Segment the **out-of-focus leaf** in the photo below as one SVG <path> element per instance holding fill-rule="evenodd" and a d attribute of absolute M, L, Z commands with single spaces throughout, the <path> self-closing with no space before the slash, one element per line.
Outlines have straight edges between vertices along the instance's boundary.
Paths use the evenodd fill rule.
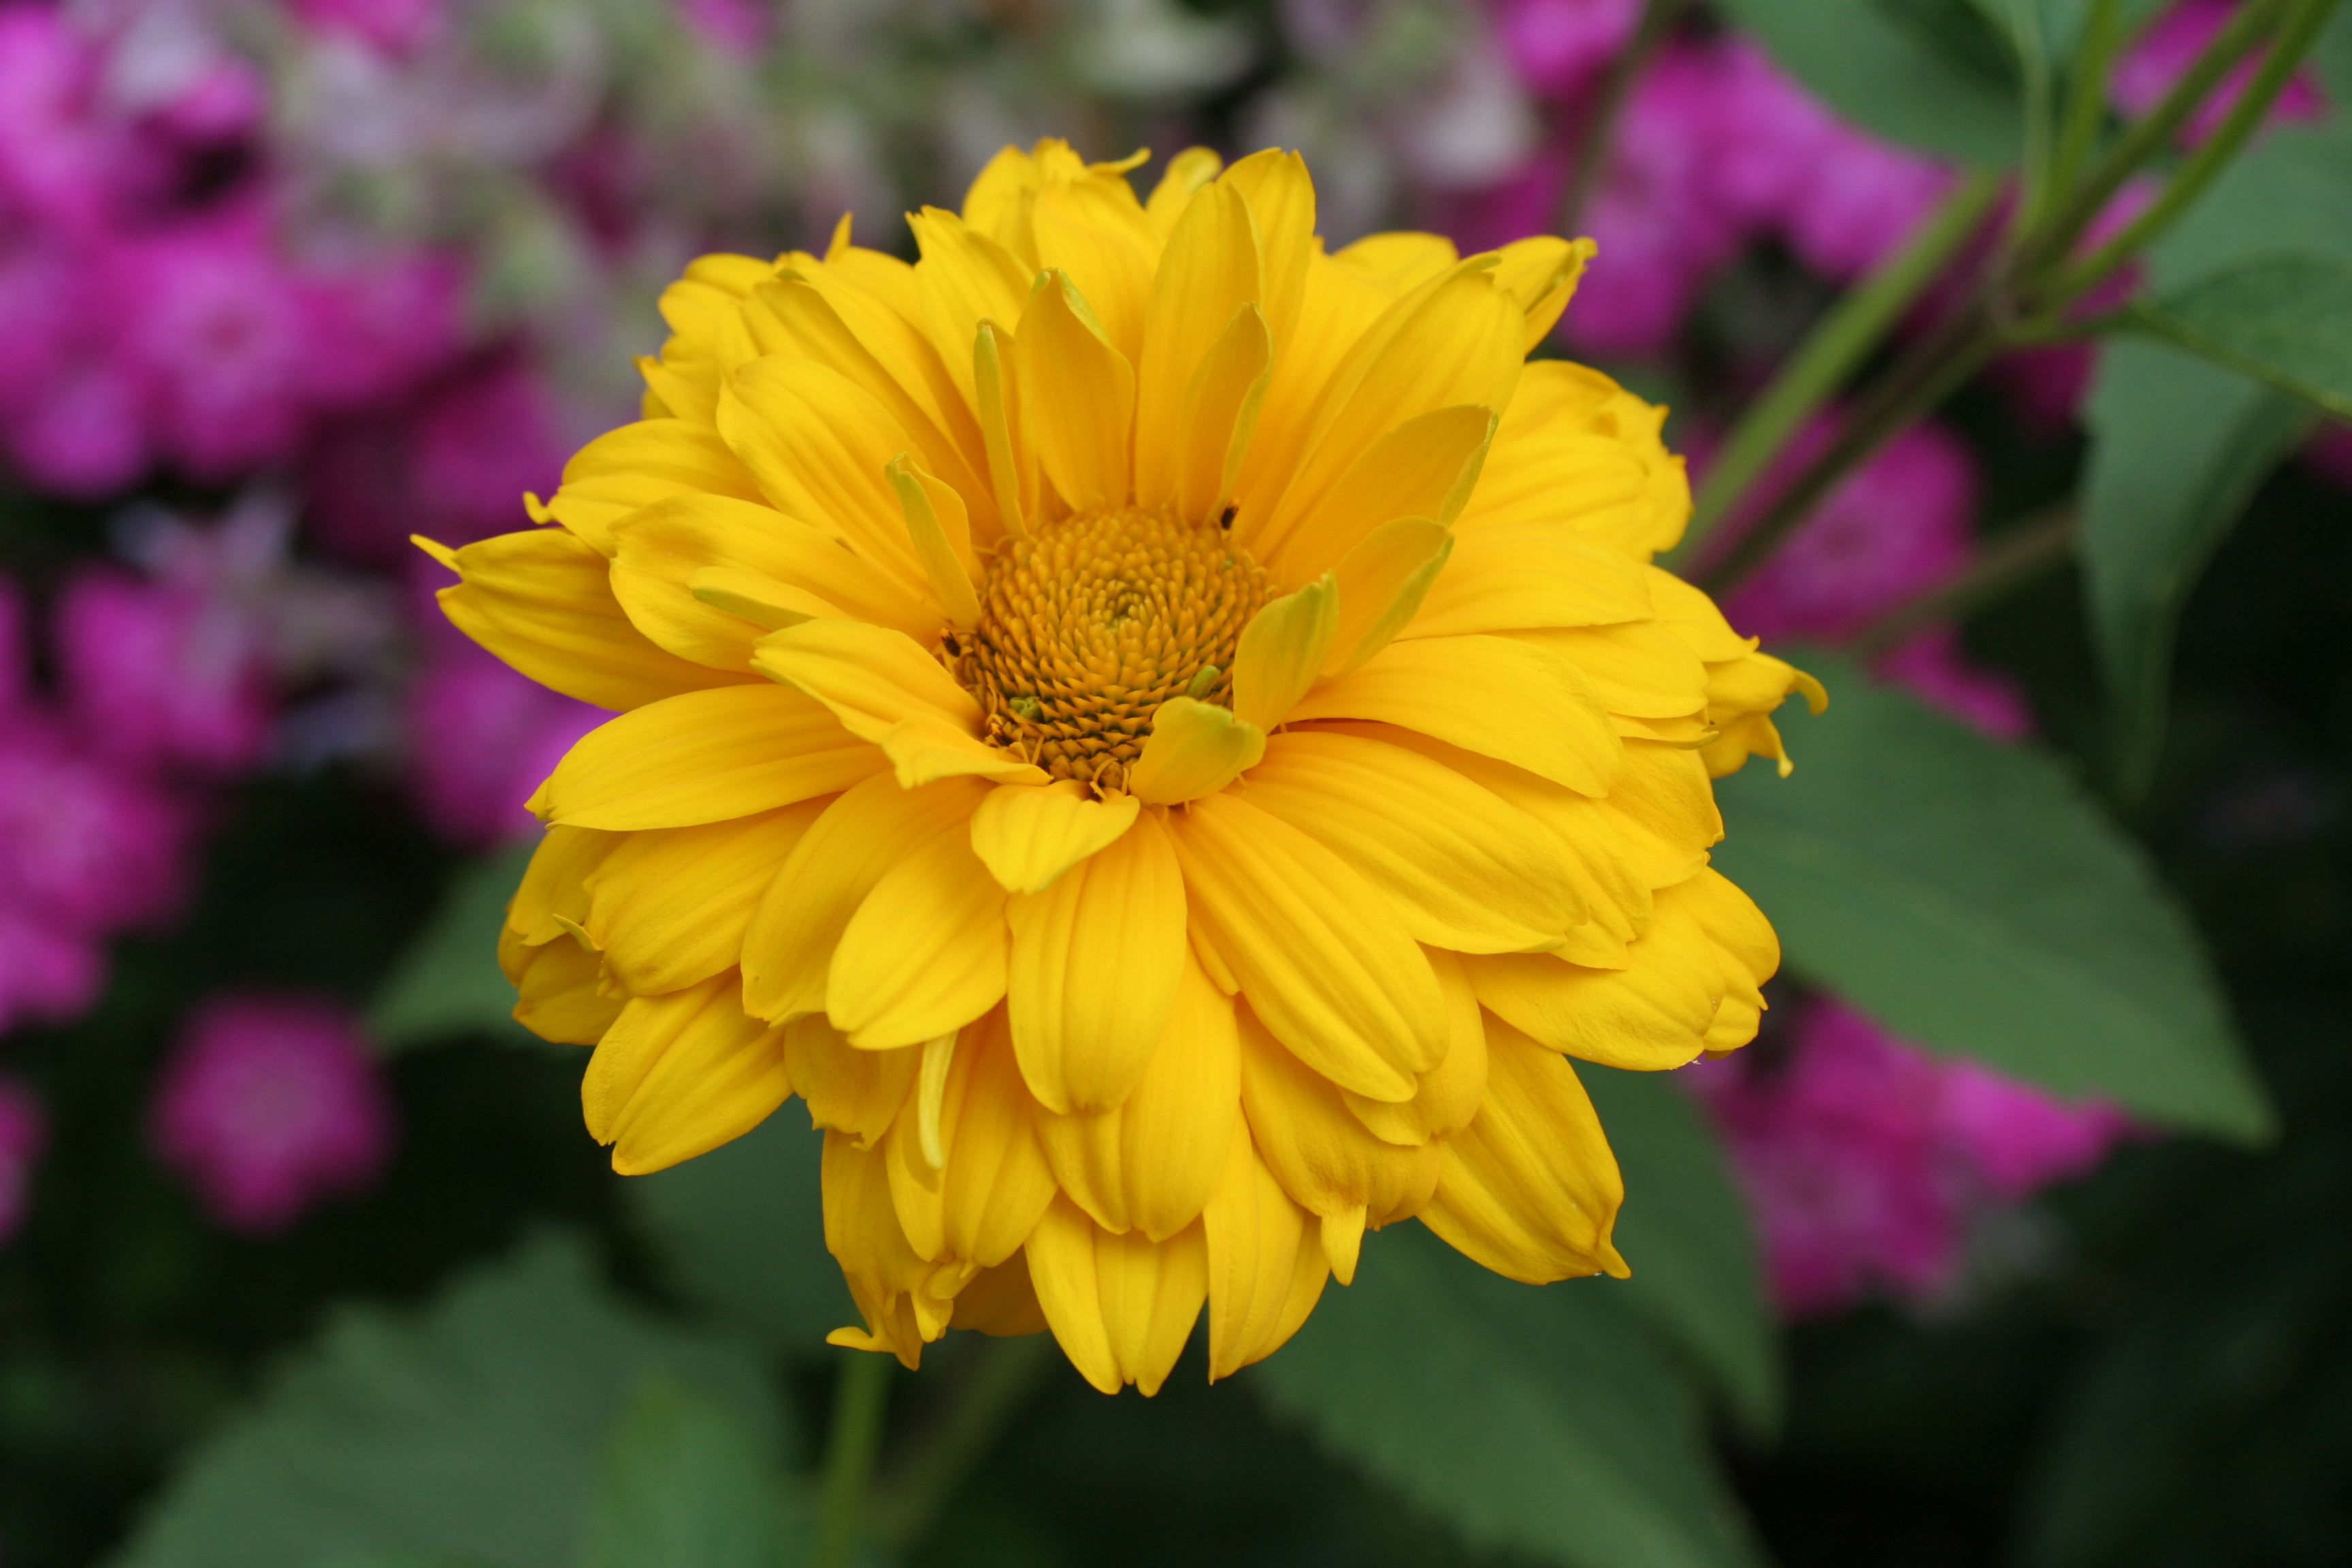
<path fill-rule="evenodd" d="M 579 1563 L 582 1568 L 781 1568 L 802 1560 L 805 1524 L 774 1456 L 732 1412 L 708 1396 L 656 1372 L 646 1377 L 611 1435 Z"/>
<path fill-rule="evenodd" d="M 1408 1225 L 1370 1238 L 1354 1286 L 1330 1289 L 1294 1341 L 1249 1374 L 1276 1408 L 1305 1423 L 1327 1447 L 1358 1463 L 1421 1508 L 1453 1522 L 1474 1545 L 1514 1550 L 1580 1568 L 1726 1568 L 1761 1561 L 1710 1452 L 1698 1392 L 1654 1342 L 1612 1281 L 1587 1279 L 1537 1289 L 1500 1279 L 1461 1258 L 1421 1226 Z"/>
<path fill-rule="evenodd" d="M 2226 269 L 2157 300 L 2137 313 L 2141 328 L 2246 375 L 2294 394 L 2341 417 L 2352 418 L 2352 258 L 2283 256 L 2263 258 Z"/>
<path fill-rule="evenodd" d="M 859 1321 L 839 1271 L 824 1247 L 819 1182 L 823 1134 L 810 1128 L 799 1106 L 788 1105 L 753 1131 L 692 1161 L 625 1184 L 625 1196 L 640 1229 L 654 1241 L 673 1282 L 682 1291 L 787 1353 L 820 1354 L 827 1331 Z"/>
<path fill-rule="evenodd" d="M 1946 5 L 1931 0 L 1725 0 L 1730 16 L 1757 36 L 1777 62 L 1847 120 L 1888 140 L 1977 167 L 2003 168 L 2018 161 L 2022 113 L 2013 84 L 2005 77 L 2000 53 L 2007 46 L 1966 1 Z"/>
<path fill-rule="evenodd" d="M 1830 713 L 1790 725 L 1796 773 L 1785 781 L 1754 766 L 1717 784 L 1728 833 L 1717 864 L 1756 900 L 1779 931 L 1790 970 L 1847 996 L 1896 1034 L 1938 1050 L 1964 1055 L 2067 1096 L 2105 1095 L 2148 1119 L 2244 1139 L 2266 1135 L 2271 1121 L 2196 935 L 2136 845 L 2118 830 L 2055 759 L 2033 747 L 2000 745 L 1827 656 L 1796 654 L 1832 690 Z"/>
<path fill-rule="evenodd" d="M 1631 1280 L 1617 1288 L 1693 1359 L 1750 1431 L 1769 1431 L 1780 1419 L 1782 1394 L 1780 1344 L 1764 1300 L 1752 1224 L 1731 1184 L 1720 1147 L 1688 1095 L 1659 1074 L 1633 1073 L 1579 1063 L 1577 1070 L 1594 1101 L 1625 1180 L 1627 1195 L 1613 1237 L 1633 1269 Z"/>
<path fill-rule="evenodd" d="M 505 911 L 536 845 L 523 841 L 467 868 L 451 879 L 441 908 L 400 961 L 373 1000 L 369 1014 L 370 1030 L 383 1050 L 397 1051 L 457 1036 L 486 1036 L 509 1044 L 541 1044 L 511 1017 L 517 994 L 499 969 L 495 951 Z"/>
<path fill-rule="evenodd" d="M 665 1325 L 623 1301 L 600 1281 L 581 1243 L 550 1237 L 457 1283 L 420 1314 L 352 1307 L 274 1375 L 252 1407 L 205 1441 L 163 1492 L 115 1568 L 313 1568 L 368 1552 L 408 1552 L 499 1568 L 567 1568 L 573 1560 L 606 1432 L 646 1373 L 657 1369 L 726 1403 L 754 1433 L 777 1429 L 756 1361 L 730 1347 Z"/>

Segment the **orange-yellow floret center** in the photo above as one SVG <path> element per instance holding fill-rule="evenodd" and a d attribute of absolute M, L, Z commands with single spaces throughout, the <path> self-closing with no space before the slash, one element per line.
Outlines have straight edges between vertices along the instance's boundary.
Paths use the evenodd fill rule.
<path fill-rule="evenodd" d="M 1181 523 L 1159 511 L 1132 509 L 1080 514 L 1040 525 L 995 551 L 981 598 L 982 617 L 973 631 L 946 633 L 942 646 L 950 668 L 984 709 L 988 740 L 1052 774 L 1111 789 L 1123 788 L 1161 702 L 1179 696 L 1228 704 L 1234 653 L 1242 630 L 1267 596 L 1263 569 L 1217 526 Z"/>

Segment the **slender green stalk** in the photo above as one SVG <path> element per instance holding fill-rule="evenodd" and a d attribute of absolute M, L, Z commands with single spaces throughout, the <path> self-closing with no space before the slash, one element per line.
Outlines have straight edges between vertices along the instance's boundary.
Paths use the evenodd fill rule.
<path fill-rule="evenodd" d="M 1967 568 L 1885 613 L 1848 640 L 1845 647 L 1858 658 L 1869 659 L 1901 645 L 1917 633 L 1940 621 L 1959 618 L 2036 580 L 2061 563 L 2074 546 L 2079 516 L 2069 502 L 1994 536 Z"/>
<path fill-rule="evenodd" d="M 2238 8 L 2153 110 L 2132 124 L 2093 170 L 2069 195 L 2054 216 L 2021 237 L 2012 274 L 2024 279 L 2063 260 L 2083 232 L 2094 223 L 2131 174 L 2165 149 L 2228 73 L 2269 34 L 2291 0 L 2251 0 Z"/>
<path fill-rule="evenodd" d="M 2094 8 L 2085 24 L 2082 42 L 2069 73 L 2067 99 L 2053 159 L 2050 193 L 2064 192 L 2074 184 L 2091 152 L 2105 116 L 2110 70 L 2122 47 L 2126 31 L 2123 0 L 2094 0 Z"/>
<path fill-rule="evenodd" d="M 1976 232 L 2001 192 L 2002 178 L 1990 173 L 1969 175 L 1888 260 L 1830 310 L 1734 427 L 1696 496 L 1691 526 L 1671 559 L 1688 561 L 1772 464 L 1811 414 L 1824 403 L 1878 344 L 1886 331 L 1942 271 L 1953 254 Z"/>
<path fill-rule="evenodd" d="M 2134 257 L 2195 203 L 2263 121 L 2334 11 L 2338 0 L 2298 0 L 2265 58 L 2220 127 L 2193 152 L 2154 202 L 2092 255 L 2069 268 L 2050 291 L 2062 302 L 2079 297 Z"/>
<path fill-rule="evenodd" d="M 2053 89 L 2046 40 L 2041 26 L 2040 0 L 2009 0 L 2011 40 L 2019 60 L 2024 121 L 2019 222 L 2023 226 L 2037 221 L 2053 189 L 2055 153 Z"/>
<path fill-rule="evenodd" d="M 1647 0 L 1633 38 L 1609 68 L 1579 127 L 1569 175 L 1556 217 L 1555 233 L 1572 237 L 1592 191 L 1603 172 L 1620 116 L 1637 79 L 1673 32 L 1690 0 Z"/>
<path fill-rule="evenodd" d="M 852 1561 L 869 1482 L 881 1440 L 892 1358 L 877 1352 L 851 1352 L 839 1375 L 824 1453 L 818 1543 L 812 1560 L 815 1568 L 845 1568 Z"/>
<path fill-rule="evenodd" d="M 1055 1363 L 1055 1346 L 1050 1336 L 1041 1334 L 1003 1339 L 981 1338 L 972 1348 L 974 1362 L 940 1424 L 898 1477 L 877 1524 L 877 1533 L 901 1551 L 920 1545 L 970 1473 L 993 1450 L 1007 1426 L 1019 1415 Z"/>

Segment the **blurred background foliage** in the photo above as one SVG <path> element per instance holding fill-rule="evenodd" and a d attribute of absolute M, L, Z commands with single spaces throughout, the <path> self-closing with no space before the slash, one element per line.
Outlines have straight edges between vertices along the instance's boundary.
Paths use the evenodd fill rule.
<path fill-rule="evenodd" d="M 1156 1400 L 1096 1395 L 1040 1341 L 947 1340 L 916 1376 L 895 1373 L 862 1562 L 1561 1563 L 1579 1568 L 2337 1563 L 2352 1551 L 2352 1053 L 2339 994 L 2352 965 L 2352 704 L 2342 634 L 2352 614 L 2352 23 L 2314 0 L 0 0 L 0 1559 L 15 1568 L 762 1568 L 813 1560 L 845 1295 L 824 1251 L 813 1138 L 795 1108 L 701 1161 L 625 1183 L 580 1128 L 577 1054 L 524 1035 L 490 952 L 536 777 L 600 715 L 515 678 L 439 624 L 410 531 L 457 542 L 513 528 L 580 439 L 630 416 L 660 286 L 699 250 L 819 246 L 845 209 L 866 243 L 907 248 L 896 213 L 953 201 L 998 145 L 1060 134 L 1090 156 L 1282 142 L 1307 153 L 1329 241 L 1412 225 L 1475 247 L 1564 226 L 1601 248 L 1556 342 L 1675 408 L 1668 436 L 1699 465 L 1698 531 L 1678 562 L 1832 688 L 1830 713 L 1786 724 L 1797 773 L 1724 780 L 1722 865 L 1773 917 L 1788 952 L 1763 1038 L 1738 1058 L 1661 1078 L 1584 1070 L 1626 1173 L 1628 1280 L 1514 1286 L 1402 1226 L 1278 1356 L 1213 1387 L 1196 1352 Z"/>

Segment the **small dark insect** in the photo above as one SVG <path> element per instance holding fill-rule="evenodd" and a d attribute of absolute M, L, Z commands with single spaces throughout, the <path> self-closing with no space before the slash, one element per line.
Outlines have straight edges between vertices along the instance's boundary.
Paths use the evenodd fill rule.
<path fill-rule="evenodd" d="M 1221 530 L 1230 529 L 1237 513 L 1237 505 L 1227 505 L 1221 514 L 1218 525 Z"/>

